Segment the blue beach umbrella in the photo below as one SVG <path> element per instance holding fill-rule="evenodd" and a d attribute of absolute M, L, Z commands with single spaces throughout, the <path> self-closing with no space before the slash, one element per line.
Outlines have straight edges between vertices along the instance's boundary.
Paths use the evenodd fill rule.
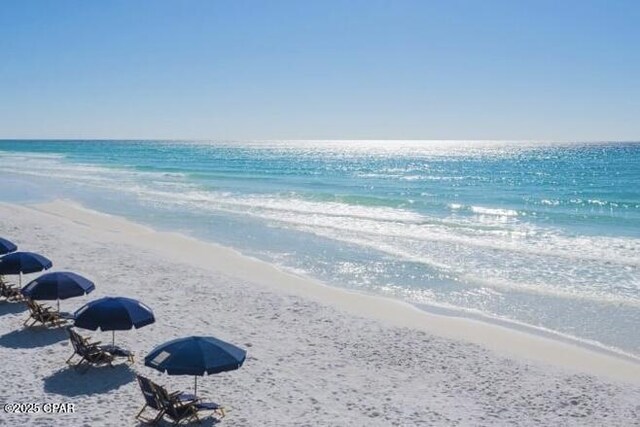
<path fill-rule="evenodd" d="M 21 275 L 24 274 L 38 272 L 46 270 L 52 267 L 52 262 L 48 259 L 40 254 L 29 252 L 14 252 L 7 255 L 0 257 L 0 275 L 20 275 L 20 285 L 21 283 Z"/>
<path fill-rule="evenodd" d="M 17 246 L 13 243 L 3 238 L 0 238 L 0 255 L 8 254 L 17 250 Z"/>
<path fill-rule="evenodd" d="M 22 294 L 34 300 L 57 300 L 59 309 L 59 300 L 66 299 L 90 293 L 95 289 L 94 283 L 84 277 L 72 272 L 52 272 L 40 276 L 32 281 L 22 288 Z"/>
<path fill-rule="evenodd" d="M 197 376 L 235 370 L 241 367 L 246 357 L 246 351 L 231 344 L 213 337 L 192 336 L 166 342 L 152 350 L 145 358 L 145 365 L 166 373 L 170 375 L 194 375 L 194 394 L 197 394 Z"/>
<path fill-rule="evenodd" d="M 103 297 L 86 304 L 74 313 L 74 326 L 81 328 L 93 330 L 112 331 L 113 346 L 115 343 L 115 330 L 128 330 L 134 328 L 140 328 L 155 322 L 155 318 L 151 309 L 142 303 L 134 299 L 122 297 Z"/>

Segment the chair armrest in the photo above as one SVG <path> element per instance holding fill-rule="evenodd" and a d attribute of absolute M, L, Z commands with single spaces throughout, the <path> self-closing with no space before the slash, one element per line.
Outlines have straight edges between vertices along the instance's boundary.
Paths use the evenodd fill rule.
<path fill-rule="evenodd" d="M 87 349 L 96 350 L 101 350 L 100 347 L 100 341 L 94 343 L 84 342 L 83 344 Z"/>
<path fill-rule="evenodd" d="M 169 398 L 176 404 L 180 406 L 189 405 L 197 403 L 200 399 L 193 395 L 180 391 L 176 391 L 169 394 Z M 185 398 L 179 398 L 182 394 Z"/>
<path fill-rule="evenodd" d="M 171 400 L 174 406 L 178 407 L 193 406 L 197 405 L 198 401 L 197 399 L 193 400 L 195 399 L 182 400 L 175 398 L 171 398 Z"/>
<path fill-rule="evenodd" d="M 177 397 L 182 395 L 187 396 L 195 396 L 191 394 L 183 392 L 184 391 L 176 391 L 168 394 L 171 397 Z M 199 400 L 197 399 L 186 399 L 189 400 Z"/>

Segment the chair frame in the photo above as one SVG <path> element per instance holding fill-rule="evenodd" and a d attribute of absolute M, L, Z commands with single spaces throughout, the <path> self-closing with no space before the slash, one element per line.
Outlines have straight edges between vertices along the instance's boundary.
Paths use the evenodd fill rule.
<path fill-rule="evenodd" d="M 24 299 L 30 311 L 30 316 L 24 321 L 23 325 L 27 327 L 33 327 L 37 322 L 41 323 L 45 326 L 59 327 L 67 323 L 68 319 L 62 317 L 59 312 L 48 306 L 40 304 L 26 297 Z M 34 320 L 29 324 L 28 324 L 30 320 Z"/>
<path fill-rule="evenodd" d="M 85 373 L 91 366 L 108 365 L 113 368 L 114 367 L 112 363 L 115 358 L 112 354 L 106 351 L 100 347 L 100 342 L 91 343 L 70 328 L 67 329 L 71 343 L 74 349 L 74 353 L 67 359 L 66 363 L 76 369 L 80 368 L 84 364 L 86 364 L 86 369 L 81 373 Z M 79 361 L 75 363 L 70 362 L 76 354 L 81 357 Z"/>

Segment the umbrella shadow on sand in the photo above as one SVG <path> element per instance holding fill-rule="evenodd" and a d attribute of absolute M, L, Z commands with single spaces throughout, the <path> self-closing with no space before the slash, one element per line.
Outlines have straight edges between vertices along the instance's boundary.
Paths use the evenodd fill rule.
<path fill-rule="evenodd" d="M 51 329 L 34 327 L 32 328 L 25 328 L 13 331 L 4 335 L 0 336 L 0 346 L 11 348 L 32 348 L 48 346 L 68 339 L 68 336 L 64 329 L 59 328 L 55 329 Z"/>
<path fill-rule="evenodd" d="M 27 308 L 25 304 L 10 302 L 4 301 L 0 303 L 0 316 L 8 314 L 16 314 L 21 313 L 27 310 Z"/>
<path fill-rule="evenodd" d="M 82 374 L 72 367 L 67 367 L 60 370 L 48 377 L 44 378 L 44 390 L 49 393 L 72 397 L 77 396 L 105 393 L 119 388 L 135 380 L 135 372 L 127 365 L 122 364 L 111 367 L 107 366 L 97 367 L 91 367 L 86 373 Z"/>

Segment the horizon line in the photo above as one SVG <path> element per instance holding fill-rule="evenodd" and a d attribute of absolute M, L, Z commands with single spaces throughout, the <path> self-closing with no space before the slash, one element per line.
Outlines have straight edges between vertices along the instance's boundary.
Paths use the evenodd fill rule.
<path fill-rule="evenodd" d="M 351 141 L 360 142 L 462 142 L 502 142 L 535 143 L 636 143 L 640 142 L 640 138 L 636 139 L 522 139 L 494 139 L 484 138 L 480 139 L 454 138 L 400 138 L 396 139 L 390 138 L 311 138 L 307 139 L 301 138 L 267 138 L 263 139 L 247 138 L 243 139 L 233 138 L 154 138 L 150 137 L 136 138 L 117 138 L 113 137 L 105 138 L 96 137 L 86 138 L 50 138 L 44 137 L 14 138 L 0 137 L 0 141 L 21 141 L 25 142 L 32 141 L 51 141 L 55 142 L 74 141 L 121 141 L 158 142 L 273 142 L 277 141 L 300 142 L 347 142 Z"/>

